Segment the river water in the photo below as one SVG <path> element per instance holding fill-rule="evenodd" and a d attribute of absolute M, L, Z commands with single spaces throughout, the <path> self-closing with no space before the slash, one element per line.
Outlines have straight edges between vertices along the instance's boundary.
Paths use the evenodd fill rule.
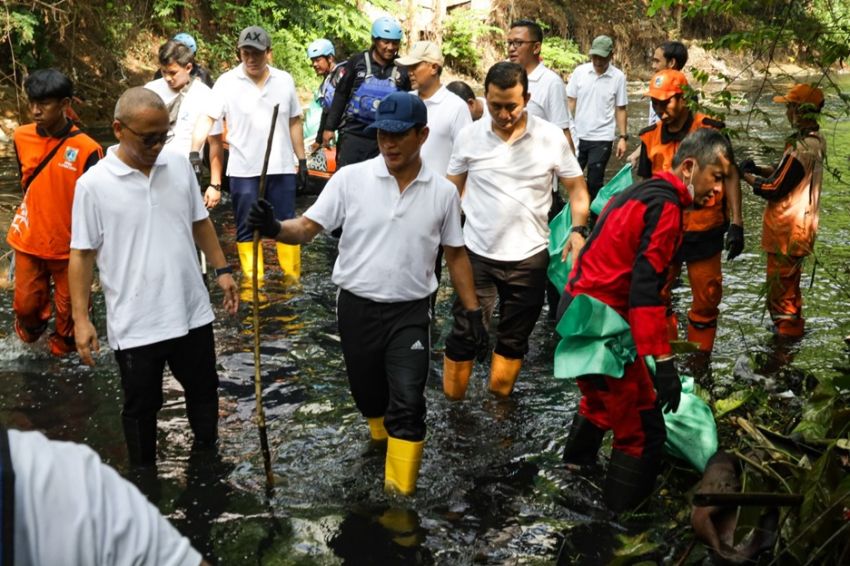
<path fill-rule="evenodd" d="M 151 499 L 211 562 L 225 564 L 597 564 L 644 543 L 654 547 L 656 560 L 675 559 L 690 540 L 684 494 L 698 478 L 679 463 L 665 472 L 665 483 L 646 512 L 620 524 L 600 504 L 603 470 L 582 477 L 568 473 L 560 464 L 560 452 L 579 396 L 575 385 L 552 379 L 553 325 L 543 314 L 532 336 L 531 348 L 513 396 L 507 400 L 494 400 L 486 391 L 487 367 L 477 367 L 465 402 L 447 402 L 441 392 L 442 346 L 450 324 L 451 289 L 442 283 L 434 320 L 432 367 L 427 389 L 428 433 L 418 492 L 410 499 L 383 493 L 383 452 L 369 444 L 367 428 L 348 392 L 334 316 L 335 288 L 330 281 L 336 241 L 324 235 L 303 248 L 302 287 L 284 289 L 277 270 L 269 268 L 261 299 L 262 376 L 276 487 L 267 495 L 257 432 L 254 423 L 252 327 L 248 302 L 234 318 L 219 310 L 215 326 L 221 383 L 221 445 L 218 457 L 189 455 L 191 441 L 178 383 L 166 378 L 166 405 L 160 416 L 158 477 L 143 477 L 128 470 L 120 424 L 121 391 L 116 362 L 106 347 L 103 298 L 96 293 L 94 310 L 103 345 L 94 370 L 81 366 L 76 358 L 52 359 L 43 340 L 31 347 L 20 343 L 12 329 L 11 290 L 0 291 L 0 421 L 11 427 L 43 430 L 50 438 L 85 442 L 125 475 L 132 477 Z M 850 121 L 826 116 L 822 125 L 831 148 L 829 166 L 843 173 L 843 182 L 828 176 L 823 193 L 817 271 L 811 280 L 813 260 L 807 263 L 805 305 L 808 333 L 797 345 L 779 351 L 765 325 L 770 321 L 763 307 L 764 257 L 759 250 L 762 202 L 745 189 L 746 251 L 738 260 L 724 264 L 724 296 L 709 389 L 718 398 L 731 392 L 740 376 L 741 359 L 764 363 L 760 373 L 831 375 L 847 360 L 841 338 L 850 331 L 850 297 L 847 151 Z M 757 139 L 738 139 L 735 143 L 763 161 L 777 157 L 788 130 L 783 109 L 764 95 L 757 99 L 773 126 L 757 115 L 745 130 Z M 0 160 L 0 217 L 4 234 L 19 198 L 14 160 Z M 238 265 L 231 208 L 225 203 L 212 213 L 226 253 Z M 634 93 L 630 106 L 631 132 L 636 133 L 646 120 L 647 104 Z M 799 398 L 779 395 L 776 402 L 790 411 L 800 408 Z M 745 89 L 734 107 L 745 112 L 756 96 Z M 298 211 L 306 209 L 315 197 L 298 197 Z M 273 247 L 266 247 L 266 266 L 275 264 Z M 114 143 L 108 130 L 97 132 L 105 144 Z M 213 302 L 219 306 L 222 295 L 212 287 Z M 620 167 L 612 160 L 610 174 Z"/>

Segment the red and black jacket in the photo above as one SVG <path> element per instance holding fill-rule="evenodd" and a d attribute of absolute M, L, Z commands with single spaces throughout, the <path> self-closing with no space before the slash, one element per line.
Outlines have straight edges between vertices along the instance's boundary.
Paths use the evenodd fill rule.
<path fill-rule="evenodd" d="M 648 180 L 637 183 L 611 200 L 602 212 L 571 273 L 565 291 L 570 296 L 585 294 L 598 299 L 614 309 L 629 322 L 638 355 L 663 355 L 671 352 L 667 334 L 665 301 L 661 297 L 661 291 L 665 283 L 667 271 L 682 240 L 682 210 L 692 203 L 692 198 L 683 183 L 670 172 L 662 172 Z"/>

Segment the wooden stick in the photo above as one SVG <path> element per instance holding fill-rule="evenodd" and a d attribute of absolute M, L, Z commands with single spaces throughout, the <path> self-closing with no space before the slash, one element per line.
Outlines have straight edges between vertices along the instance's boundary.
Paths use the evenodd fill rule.
<path fill-rule="evenodd" d="M 742 493 L 698 493 L 694 494 L 692 502 L 694 506 L 700 507 L 711 506 L 798 506 L 802 504 L 803 500 L 803 496 L 798 494 L 784 494 L 757 492 Z"/>
<path fill-rule="evenodd" d="M 262 398 L 260 352 L 260 332 L 258 278 L 258 255 L 261 251 L 260 241 L 261 237 L 259 230 L 255 230 L 253 234 L 253 263 L 252 284 L 253 306 L 254 349 L 256 416 L 266 476 L 268 491 L 274 488 L 274 478 L 271 465 L 271 458 L 266 428 L 264 409 Z M 279 108 L 279 103 L 274 106 L 259 185 L 258 199 L 263 199 L 265 194 L 267 172 L 272 145 Z"/>

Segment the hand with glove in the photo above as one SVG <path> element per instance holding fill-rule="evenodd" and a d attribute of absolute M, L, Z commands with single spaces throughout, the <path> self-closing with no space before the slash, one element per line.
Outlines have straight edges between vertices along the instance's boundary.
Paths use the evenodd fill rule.
<path fill-rule="evenodd" d="M 475 345 L 476 358 L 479 363 L 485 361 L 489 352 L 489 336 L 483 321 L 483 313 L 481 308 L 464 311 L 470 327 L 470 333 Z"/>
<path fill-rule="evenodd" d="M 298 169 L 296 181 L 296 193 L 302 193 L 306 190 L 308 181 L 308 170 L 307 163 L 306 159 L 299 159 L 298 165 Z"/>
<path fill-rule="evenodd" d="M 752 158 L 748 158 L 738 163 L 739 170 L 743 173 L 747 173 L 757 175 L 759 174 L 760 168 L 757 166 Z"/>
<path fill-rule="evenodd" d="M 270 202 L 264 199 L 260 199 L 254 203 L 248 215 L 248 226 L 253 230 L 258 230 L 262 236 L 269 238 L 275 239 L 281 230 L 281 225 L 279 221 L 275 219 L 273 207 Z"/>
<path fill-rule="evenodd" d="M 199 182 L 200 183 L 202 168 L 201 170 L 202 163 L 202 159 L 198 151 L 191 151 L 189 155 L 189 160 Z"/>
<path fill-rule="evenodd" d="M 728 251 L 727 256 L 727 261 L 730 261 L 742 253 L 744 246 L 744 230 L 743 226 L 736 224 L 730 224 L 726 235 L 725 248 Z"/>
<path fill-rule="evenodd" d="M 656 361 L 655 375 L 653 376 L 653 380 L 656 392 L 656 406 L 665 413 L 675 413 L 679 406 L 682 388 L 681 382 L 675 365 L 675 361 L 673 357 L 660 361 Z"/>

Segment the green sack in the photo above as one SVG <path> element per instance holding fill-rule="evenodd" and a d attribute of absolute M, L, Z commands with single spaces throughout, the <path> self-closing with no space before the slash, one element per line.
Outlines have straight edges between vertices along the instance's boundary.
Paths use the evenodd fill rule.
<path fill-rule="evenodd" d="M 613 309 L 604 303 L 587 295 L 581 294 L 574 297 L 558 324 L 556 329 L 562 339 L 556 347 L 554 359 L 554 377 L 561 379 L 574 379 L 581 376 L 600 374 L 616 378 L 623 377 L 625 365 L 635 360 L 637 353 L 628 322 Z"/>
<path fill-rule="evenodd" d="M 611 180 L 600 189 L 590 206 L 590 210 L 595 214 L 600 215 L 610 198 L 620 193 L 633 184 L 631 163 L 627 163 Z"/>
<path fill-rule="evenodd" d="M 314 141 L 320 124 L 322 108 L 319 102 L 314 99 L 304 110 L 303 134 L 305 141 L 309 140 L 308 145 Z"/>
<path fill-rule="evenodd" d="M 572 265 L 572 255 L 568 256 L 566 263 L 561 261 L 561 255 L 564 247 L 567 241 L 572 223 L 569 203 L 567 203 L 562 210 L 549 224 L 550 232 L 548 249 L 550 258 L 547 274 L 549 279 L 555 288 L 562 292 L 566 285 Z"/>
<path fill-rule="evenodd" d="M 708 460 L 718 451 L 718 440 L 715 419 L 710 407 L 694 392 L 695 387 L 693 377 L 681 376 L 682 388 L 681 400 L 677 412 L 663 414 L 667 436 L 665 444 L 665 451 L 670 455 L 685 460 L 695 467 L 698 471 L 703 472 Z"/>

